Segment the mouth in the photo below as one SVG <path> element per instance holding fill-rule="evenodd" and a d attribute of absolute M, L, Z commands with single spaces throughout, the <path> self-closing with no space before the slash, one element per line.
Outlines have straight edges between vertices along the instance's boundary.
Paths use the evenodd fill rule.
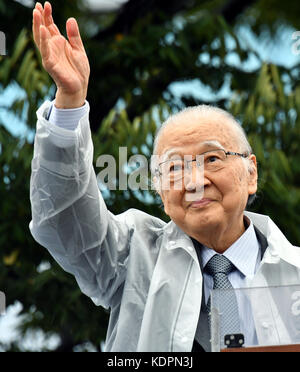
<path fill-rule="evenodd" d="M 213 203 L 213 200 L 208 198 L 204 198 L 200 200 L 196 200 L 192 202 L 189 206 L 191 208 L 199 208 L 209 205 L 212 201 Z"/>

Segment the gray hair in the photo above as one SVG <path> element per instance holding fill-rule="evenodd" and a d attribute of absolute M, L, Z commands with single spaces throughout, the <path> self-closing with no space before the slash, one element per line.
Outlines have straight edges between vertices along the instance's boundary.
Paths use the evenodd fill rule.
<path fill-rule="evenodd" d="M 155 135 L 153 146 L 153 155 L 151 159 L 150 167 L 152 175 L 155 175 L 158 165 L 158 156 L 156 156 L 158 151 L 158 145 L 162 134 L 166 129 L 168 127 L 187 115 L 191 115 L 197 120 L 211 119 L 213 115 L 224 120 L 231 125 L 236 134 L 237 143 L 239 147 L 238 152 L 249 154 L 253 153 L 245 132 L 241 125 L 231 114 L 224 110 L 214 106 L 202 104 L 203 105 L 194 106 L 185 108 L 177 113 L 170 116 L 158 129 Z M 248 158 L 241 158 L 250 173 L 253 171 L 253 162 Z M 157 176 L 155 181 L 152 181 L 154 189 L 159 193 L 160 187 L 160 182 Z M 248 201 L 248 206 L 255 200 L 255 195 L 250 195 Z"/>

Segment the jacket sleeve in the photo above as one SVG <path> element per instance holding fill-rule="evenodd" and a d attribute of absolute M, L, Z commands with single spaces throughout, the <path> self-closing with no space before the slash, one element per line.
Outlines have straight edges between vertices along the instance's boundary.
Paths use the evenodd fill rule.
<path fill-rule="evenodd" d="M 64 270 L 74 275 L 83 293 L 91 297 L 95 304 L 110 308 L 111 299 L 125 279 L 129 250 L 131 232 L 125 221 L 109 212 L 105 204 L 98 187 L 96 175 L 93 169 L 93 147 L 89 125 L 88 114 L 81 119 L 75 131 L 64 129 L 52 124 L 44 118 L 51 103 L 46 101 L 37 113 L 38 119 L 34 147 L 30 188 L 30 196 L 32 211 L 32 220 L 29 227 L 32 234 L 36 241 L 46 248 Z"/>

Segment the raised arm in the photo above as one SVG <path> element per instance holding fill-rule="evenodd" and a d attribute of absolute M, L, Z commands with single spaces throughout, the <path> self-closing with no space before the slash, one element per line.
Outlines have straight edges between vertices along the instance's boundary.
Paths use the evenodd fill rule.
<path fill-rule="evenodd" d="M 30 196 L 32 211 L 32 220 L 30 224 L 30 231 L 37 242 L 44 246 L 64 269 L 74 275 L 82 291 L 93 299 L 96 304 L 109 308 L 116 291 L 120 289 L 126 274 L 126 264 L 129 253 L 129 229 L 122 215 L 115 216 L 109 212 L 99 191 L 96 177 L 93 167 L 93 147 L 87 112 L 81 119 L 76 130 L 69 130 L 58 126 L 47 120 L 47 113 L 52 103 L 46 102 L 37 112 L 38 119 L 34 147 L 30 188 Z M 33 13 L 33 32 L 35 41 L 41 53 L 44 66 L 54 80 L 57 86 L 55 105 L 59 108 L 70 108 L 79 107 L 85 103 L 89 73 L 89 63 L 80 36 L 76 20 L 71 18 L 67 22 L 68 41 L 61 35 L 52 18 L 51 5 L 47 2 L 43 7 L 37 3 Z"/>

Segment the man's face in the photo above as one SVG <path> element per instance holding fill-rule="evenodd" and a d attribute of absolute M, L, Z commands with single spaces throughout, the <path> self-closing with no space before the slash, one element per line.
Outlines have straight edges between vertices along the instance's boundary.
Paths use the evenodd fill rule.
<path fill-rule="evenodd" d="M 197 177 L 198 170 L 193 166 L 189 179 L 181 182 L 182 187 L 172 187 L 171 183 L 169 190 L 161 190 L 161 196 L 165 211 L 178 226 L 189 235 L 195 238 L 213 232 L 230 230 L 230 226 L 241 223 L 249 194 L 255 194 L 257 187 L 256 159 L 254 155 L 250 156 L 255 170 L 250 172 L 241 157 L 228 155 L 224 163 L 224 167 L 215 172 L 204 171 L 204 179 L 202 178 L 201 185 L 197 184 L 201 178 Z M 239 152 L 239 148 L 236 131 L 224 118 L 214 117 L 210 120 L 200 121 L 192 117 L 184 116 L 165 128 L 161 135 L 158 147 L 158 156 L 172 149 L 182 157 L 190 155 L 194 158 L 198 155 L 213 149 L 215 143 L 215 148 L 221 147 L 228 151 Z M 196 198 L 202 186 L 203 197 Z"/>

